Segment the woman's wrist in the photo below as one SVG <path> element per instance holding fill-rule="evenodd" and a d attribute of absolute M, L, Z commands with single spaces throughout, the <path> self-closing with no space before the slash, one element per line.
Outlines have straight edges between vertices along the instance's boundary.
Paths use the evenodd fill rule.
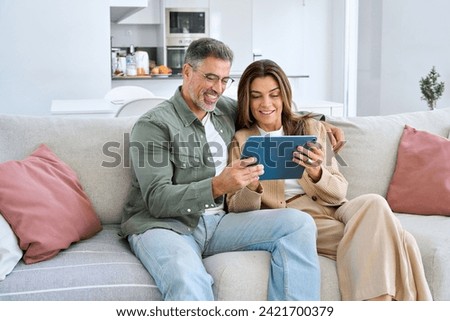
<path fill-rule="evenodd" d="M 317 166 L 319 167 L 308 168 L 307 171 L 307 173 L 311 180 L 315 183 L 317 183 L 320 179 L 322 174 L 322 170 L 321 166 Z"/>
<path fill-rule="evenodd" d="M 260 183 L 258 181 L 256 185 L 252 184 L 247 185 L 247 188 L 252 191 L 254 192 L 261 193 L 262 193 L 262 187 Z"/>

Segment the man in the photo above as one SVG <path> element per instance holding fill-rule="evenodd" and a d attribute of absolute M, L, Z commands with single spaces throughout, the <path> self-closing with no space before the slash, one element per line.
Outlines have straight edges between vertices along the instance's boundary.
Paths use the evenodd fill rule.
<path fill-rule="evenodd" d="M 140 117 L 132 130 L 130 149 L 135 177 L 129 199 L 125 207 L 121 233 L 127 237 L 133 251 L 153 277 L 165 300 L 214 300 L 212 285 L 213 281 L 202 263 L 202 258 L 222 252 L 264 250 L 271 252 L 271 268 L 268 291 L 268 300 L 320 300 L 320 273 L 316 251 L 316 227 L 308 214 L 292 209 L 262 210 L 236 214 L 225 212 L 224 195 L 242 188 L 258 178 L 263 172 L 262 165 L 252 166 L 256 159 L 239 160 L 227 166 L 227 148 L 234 134 L 236 102 L 221 95 L 232 81 L 229 76 L 233 57 L 232 51 L 221 42 L 208 37 L 192 42 L 187 51 L 183 68 L 183 84 L 170 99 Z"/>

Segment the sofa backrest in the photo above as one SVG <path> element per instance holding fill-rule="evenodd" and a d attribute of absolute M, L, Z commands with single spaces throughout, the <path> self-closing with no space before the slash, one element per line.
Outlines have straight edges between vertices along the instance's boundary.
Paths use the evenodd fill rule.
<path fill-rule="evenodd" d="M 129 133 L 137 117 L 115 118 L 71 118 L 43 116 L 0 115 L 0 162 L 23 159 L 35 150 L 40 144 L 45 143 L 65 162 L 77 173 L 81 184 L 91 199 L 95 210 L 103 223 L 120 223 L 123 206 L 126 201 L 131 182 L 131 167 L 127 146 Z M 341 169 L 349 182 L 348 199 L 366 193 L 375 193 L 385 196 L 395 166 L 398 145 L 405 124 L 443 136 L 448 137 L 450 130 L 450 108 L 428 111 L 382 116 L 339 118 L 329 118 L 330 122 L 344 130 L 347 142 L 343 150 L 339 153 Z"/>
<path fill-rule="evenodd" d="M 420 130 L 424 130 L 447 138 L 450 131 L 450 108 L 433 110 L 382 116 L 376 116 L 341 118 L 331 117 L 328 121 L 344 130 L 347 142 L 343 150 L 339 153 L 341 170 L 349 182 L 348 198 L 351 199 L 359 195 L 367 193 L 375 193 L 385 196 L 395 167 L 397 156 L 397 150 L 405 124 Z"/>
<path fill-rule="evenodd" d="M 124 153 L 124 147 L 127 143 L 129 133 L 137 117 L 115 118 L 70 118 L 46 116 L 28 116 L 0 115 L 0 162 L 23 159 L 33 152 L 40 144 L 44 143 L 62 160 L 68 164 L 77 174 L 81 184 L 93 203 L 94 208 L 103 223 L 120 223 L 123 208 L 131 183 L 131 169 L 127 157 L 128 153 Z"/>

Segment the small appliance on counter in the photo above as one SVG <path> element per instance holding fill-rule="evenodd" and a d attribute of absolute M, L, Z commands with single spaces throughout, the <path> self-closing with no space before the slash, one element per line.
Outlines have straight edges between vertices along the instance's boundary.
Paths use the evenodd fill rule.
<path fill-rule="evenodd" d="M 150 72 L 152 67 L 151 64 L 156 65 L 157 57 L 157 47 L 143 47 L 131 45 L 130 47 L 121 47 L 117 46 L 112 48 L 112 77 L 115 78 L 127 76 L 134 77 L 145 77 L 150 76 Z"/>
<path fill-rule="evenodd" d="M 147 52 L 139 50 L 135 52 L 135 58 L 136 62 L 137 74 L 138 76 L 149 75 L 150 71 L 149 66 L 149 56 Z"/>

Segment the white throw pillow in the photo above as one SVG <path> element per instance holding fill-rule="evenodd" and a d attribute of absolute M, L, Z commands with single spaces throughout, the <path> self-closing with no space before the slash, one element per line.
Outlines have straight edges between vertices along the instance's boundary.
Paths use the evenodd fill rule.
<path fill-rule="evenodd" d="M 22 257 L 23 253 L 18 244 L 18 240 L 7 221 L 3 217 L 0 213 L 0 281 L 4 280 L 7 275 L 11 272 Z"/>

